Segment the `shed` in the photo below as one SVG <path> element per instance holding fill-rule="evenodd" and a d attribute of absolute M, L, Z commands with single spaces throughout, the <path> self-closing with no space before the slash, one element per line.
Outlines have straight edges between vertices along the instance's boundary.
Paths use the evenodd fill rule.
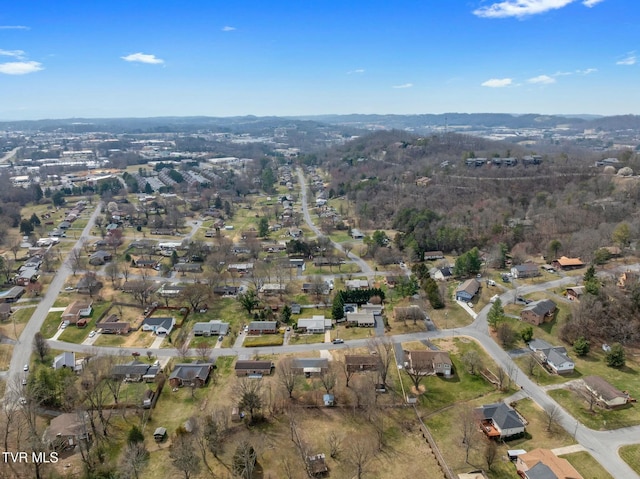
<path fill-rule="evenodd" d="M 162 427 L 158 427 L 154 432 L 154 439 L 157 443 L 162 441 L 166 438 L 167 432 L 166 428 Z"/>

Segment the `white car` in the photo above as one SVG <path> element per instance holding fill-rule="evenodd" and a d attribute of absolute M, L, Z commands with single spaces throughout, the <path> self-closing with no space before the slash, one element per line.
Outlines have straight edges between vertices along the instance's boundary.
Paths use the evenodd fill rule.
<path fill-rule="evenodd" d="M 96 335 L 96 331 L 91 331 L 88 336 L 90 338 L 92 338 Z"/>
<path fill-rule="evenodd" d="M 29 365 L 27 364 L 25 364 L 23 368 L 23 371 L 29 371 Z"/>

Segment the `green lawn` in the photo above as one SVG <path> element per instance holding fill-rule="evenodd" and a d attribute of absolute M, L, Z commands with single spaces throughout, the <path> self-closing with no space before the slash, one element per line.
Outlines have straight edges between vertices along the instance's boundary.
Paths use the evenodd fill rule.
<path fill-rule="evenodd" d="M 78 328 L 77 326 L 70 324 L 66 328 L 59 337 L 59 340 L 71 343 L 82 343 L 86 339 L 88 334 L 92 329 L 93 325 L 90 321 L 85 328 Z"/>
<path fill-rule="evenodd" d="M 550 390 L 549 395 L 559 403 L 563 407 L 575 418 L 588 427 L 597 430 L 608 430 L 637 425 L 640 424 L 640 408 L 636 405 L 630 404 L 621 409 L 609 410 L 594 406 L 593 412 L 590 412 L 588 403 L 580 396 L 572 391 L 566 389 Z"/>
<path fill-rule="evenodd" d="M 268 334 L 270 335 L 254 336 L 256 337 L 249 336 L 244 339 L 243 346 L 246 347 L 260 347 L 277 346 L 281 346 L 284 340 L 283 335 L 279 334 Z"/>
<path fill-rule="evenodd" d="M 51 338 L 55 334 L 59 327 L 61 322 L 62 310 L 57 312 L 50 312 L 47 316 L 41 328 L 41 332 L 45 338 Z"/>
<path fill-rule="evenodd" d="M 620 448 L 619 453 L 623 460 L 636 472 L 640 475 L 640 445 L 634 444 L 635 445 L 624 446 Z M 588 479 L 586 475 L 584 479 Z M 594 478 L 597 476 L 593 476 Z"/>
<path fill-rule="evenodd" d="M 325 334 L 293 334 L 289 340 L 289 344 L 303 344 L 322 343 L 324 342 Z"/>
<path fill-rule="evenodd" d="M 585 479 L 614 479 L 587 451 L 579 452 L 560 456 L 569 461 L 582 476 Z M 636 460 L 640 460 L 640 456 L 636 456 Z M 635 470 L 640 472 L 640 470 L 636 467 Z M 639 447 L 637 446 L 629 446 L 632 447 Z M 636 461 L 636 466 L 639 464 Z M 622 447 L 621 452 L 622 457 L 622 453 Z"/>

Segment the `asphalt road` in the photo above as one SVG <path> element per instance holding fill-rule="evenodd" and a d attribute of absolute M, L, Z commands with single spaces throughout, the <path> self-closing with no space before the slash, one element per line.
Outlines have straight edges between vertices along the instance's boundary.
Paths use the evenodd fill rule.
<path fill-rule="evenodd" d="M 9 385 L 23 374 L 23 368 L 25 364 L 29 364 L 32 351 L 32 343 L 35 333 L 39 331 L 50 309 L 56 300 L 68 277 L 72 273 L 67 261 L 71 252 L 63 262 L 49 285 L 45 294 L 35 310 L 30 320 L 26 325 L 19 338 L 17 343 L 14 347 L 12 359 L 8 371 L 6 375 L 9 379 Z M 97 204 L 95 209 L 81 235 L 85 237 L 89 236 L 90 232 L 99 213 L 101 204 Z M 81 248 L 79 239 L 73 250 Z M 11 387 L 7 387 L 7 392 L 10 392 Z"/>
<path fill-rule="evenodd" d="M 308 190 L 305 177 L 301 168 L 297 168 L 298 179 L 301 190 L 301 201 L 304 220 L 312 231 L 318 236 L 325 236 L 313 222 L 308 207 Z M 375 276 L 375 273 L 368 263 L 350 251 L 347 256 L 350 260 L 357 264 L 361 270 L 363 275 L 370 277 Z M 344 253 L 345 252 L 341 244 L 333 241 L 331 241 L 335 248 Z"/>

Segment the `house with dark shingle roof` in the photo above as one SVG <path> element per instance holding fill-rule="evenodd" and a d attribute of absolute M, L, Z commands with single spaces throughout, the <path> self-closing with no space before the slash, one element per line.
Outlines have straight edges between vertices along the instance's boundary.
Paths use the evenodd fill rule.
<path fill-rule="evenodd" d="M 261 377 L 264 375 L 270 375 L 274 366 L 271 361 L 257 360 L 237 360 L 234 369 L 237 376 L 248 376 Z"/>
<path fill-rule="evenodd" d="M 157 335 L 163 334 L 167 335 L 170 334 L 175 324 L 175 317 L 148 317 L 143 320 L 142 325 L 142 331 L 151 331 Z"/>
<path fill-rule="evenodd" d="M 486 435 L 491 438 L 498 437 L 504 439 L 525 432 L 525 423 L 519 414 L 513 408 L 502 402 L 482 406 L 476 410 L 480 416 L 481 428 Z"/>
<path fill-rule="evenodd" d="M 248 334 L 252 335 L 271 334 L 277 334 L 277 321 L 251 321 L 248 327 Z"/>
<path fill-rule="evenodd" d="M 549 299 L 544 299 L 542 300 L 534 301 L 529 304 L 521 311 L 520 316 L 521 320 L 537 326 L 545 322 L 553 319 L 557 309 L 556 303 Z"/>
<path fill-rule="evenodd" d="M 208 322 L 198 322 L 194 324 L 193 331 L 194 336 L 204 336 L 206 337 L 218 335 L 223 335 L 227 334 L 229 327 L 229 323 L 223 322 L 219 320 L 211 320 Z"/>
<path fill-rule="evenodd" d="M 319 375 L 328 370 L 329 364 L 327 358 L 294 358 L 292 362 L 292 368 L 295 372 L 300 374 L 304 374 L 308 376 L 313 375 Z"/>
<path fill-rule="evenodd" d="M 511 267 L 511 273 L 513 277 L 517 279 L 522 278 L 527 278 L 539 276 L 541 274 L 537 265 L 533 263 L 526 263 L 518 265 Z"/>
<path fill-rule="evenodd" d="M 215 366 L 211 363 L 197 361 L 193 363 L 177 364 L 169 377 L 169 382 L 172 387 L 195 386 L 200 387 L 204 386 L 208 381 L 211 371 Z"/>

